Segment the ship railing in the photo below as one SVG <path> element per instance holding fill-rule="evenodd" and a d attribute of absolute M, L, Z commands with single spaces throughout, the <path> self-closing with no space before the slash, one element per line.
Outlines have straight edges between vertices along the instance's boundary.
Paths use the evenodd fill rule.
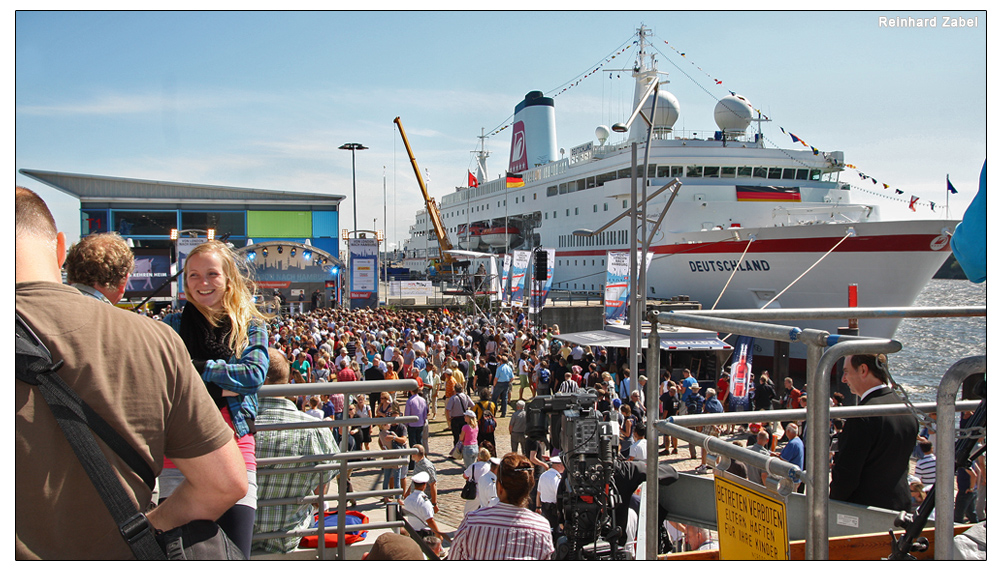
<path fill-rule="evenodd" d="M 897 340 L 832 334 L 826 331 L 766 323 L 759 321 L 936 317 L 986 317 L 986 306 L 961 306 L 954 307 L 909 308 L 905 307 L 748 310 L 727 310 L 705 311 L 698 314 L 671 312 L 647 311 L 647 319 L 650 323 L 649 343 L 655 345 L 659 343 L 658 323 L 683 326 L 789 343 L 796 342 L 805 344 L 807 349 L 807 414 L 813 424 L 828 424 L 830 419 L 830 377 L 836 362 L 845 356 L 869 353 L 895 353 L 903 347 Z M 799 477 L 810 487 L 806 494 L 808 506 L 806 560 L 826 560 L 829 556 L 829 499 L 830 467 L 829 458 L 830 438 L 826 428 L 815 427 L 807 430 L 805 472 L 787 471 L 787 478 Z M 959 361 L 945 375 L 938 393 L 938 408 L 941 415 L 952 416 L 958 387 L 969 375 L 985 372 L 985 356 Z M 954 475 L 946 479 L 955 469 L 954 423 L 942 420 L 938 430 L 938 483 L 946 483 L 942 487 L 953 487 Z M 937 513 L 935 526 L 950 534 L 953 529 L 953 492 L 941 491 L 936 494 Z M 647 400 L 658 400 L 660 373 L 651 373 L 647 386 Z M 659 497 L 658 484 L 649 484 L 645 497 L 648 510 L 655 510 Z M 659 369 L 659 350 L 649 350 L 647 368 Z M 948 545 L 935 550 L 935 559 L 951 559 L 952 547 Z M 647 543 L 646 558 L 656 558 L 656 538 Z M 648 534 L 657 534 L 655 514 L 646 520 Z M 655 459 L 647 462 L 647 479 L 657 475 Z M 668 423 L 661 421 L 653 424 L 663 432 Z M 690 437 L 691 433 L 672 433 L 685 440 L 680 434 Z M 717 451 L 732 451 L 713 444 Z M 776 419 L 778 413 L 768 413 L 769 419 Z"/>
<path fill-rule="evenodd" d="M 859 204 L 837 205 L 814 205 L 797 207 L 777 206 L 772 211 L 772 220 L 777 225 L 783 221 L 783 225 L 811 224 L 820 223 L 855 223 L 864 221 L 873 212 L 873 207 Z"/>
<path fill-rule="evenodd" d="M 417 452 L 411 448 L 366 451 L 362 450 L 347 451 L 351 427 L 415 422 L 418 418 L 414 416 L 383 417 L 374 417 L 287 423 L 256 424 L 257 431 L 270 431 L 321 428 L 340 428 L 340 447 L 338 453 L 317 455 L 290 455 L 257 459 L 257 477 L 309 472 L 337 471 L 337 485 L 335 490 L 328 491 L 324 483 L 315 493 L 311 490 L 304 496 L 258 500 L 258 508 L 310 503 L 322 506 L 328 501 L 337 501 L 337 538 L 336 559 L 346 560 L 346 532 L 387 529 L 397 532 L 405 524 L 395 516 L 396 507 L 386 506 L 386 521 L 351 525 L 346 524 L 347 501 L 383 497 L 396 498 L 402 494 L 402 488 L 367 491 L 347 491 L 348 472 L 369 468 L 376 469 L 406 467 L 409 456 Z M 367 394 L 375 392 L 405 392 L 415 389 L 418 383 L 412 379 L 273 385 L 264 385 L 258 392 L 258 397 L 287 397 L 332 394 Z M 321 513 L 317 528 L 255 533 L 251 540 L 257 541 L 286 537 L 318 536 L 316 559 L 332 559 L 325 546 L 325 519 Z M 288 464 L 303 464 L 296 467 L 286 468 L 273 467 Z M 345 399 L 345 415 L 348 404 Z"/>

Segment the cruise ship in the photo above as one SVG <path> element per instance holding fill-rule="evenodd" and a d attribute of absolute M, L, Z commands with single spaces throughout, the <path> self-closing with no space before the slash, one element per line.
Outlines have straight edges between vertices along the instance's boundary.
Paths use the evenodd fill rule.
<path fill-rule="evenodd" d="M 647 195 L 677 179 L 680 189 L 669 189 L 646 201 L 646 232 L 653 257 L 647 273 L 647 298 L 654 300 L 686 295 L 706 308 L 733 309 L 846 307 L 849 285 L 857 284 L 859 306 L 909 306 L 948 256 L 955 220 L 882 221 L 877 206 L 853 201 L 850 186 L 839 179 L 846 166 L 843 153 L 767 146 L 759 122 L 767 119 L 738 94 L 719 99 L 714 112 L 717 131 L 706 137 L 686 136 L 673 130 L 681 108 L 650 53 L 650 29 L 637 29 L 634 100 L 637 108 L 653 82 L 659 82 L 658 93 L 644 100 L 644 116 L 654 115 L 651 129 L 641 118 L 632 124 L 627 141 L 607 144 L 611 129 L 599 125 L 594 139 L 561 152 L 556 148 L 554 100 L 535 90 L 515 107 L 508 178 L 486 180 L 485 150 L 481 153 L 477 180 L 440 198 L 439 214 L 451 239 L 466 248 L 499 254 L 542 247 L 556 250 L 551 289 L 602 294 L 608 251 L 628 251 L 633 238 L 641 244 L 643 229 L 631 232 L 632 145 L 637 145 L 639 196 L 648 138 Z M 423 273 L 440 252 L 426 209 L 418 211 L 405 248 L 405 265 Z M 880 319 L 863 321 L 862 335 L 892 337 L 899 320 Z M 835 332 L 842 321 L 783 322 Z M 621 219 L 602 231 L 588 235 L 620 215 Z M 480 238 L 457 238 L 475 233 Z"/>

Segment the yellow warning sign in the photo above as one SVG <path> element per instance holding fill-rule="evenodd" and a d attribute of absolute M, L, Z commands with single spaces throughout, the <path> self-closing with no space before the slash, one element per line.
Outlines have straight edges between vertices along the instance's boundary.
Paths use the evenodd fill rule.
<path fill-rule="evenodd" d="M 789 560 L 789 547 L 786 506 L 784 502 L 767 494 L 762 490 L 755 489 L 747 482 L 716 473 L 715 484 L 717 521 L 720 549 L 720 558 L 724 560 Z"/>

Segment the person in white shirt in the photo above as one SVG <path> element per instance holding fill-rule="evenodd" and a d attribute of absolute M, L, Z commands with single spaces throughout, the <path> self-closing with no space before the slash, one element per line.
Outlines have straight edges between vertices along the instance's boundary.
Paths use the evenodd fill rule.
<path fill-rule="evenodd" d="M 489 489 L 483 487 L 484 479 L 491 471 L 491 455 L 488 449 L 484 448 L 480 448 L 476 461 L 470 464 L 463 473 L 463 477 L 467 480 L 472 480 L 476 483 L 477 493 L 477 498 L 466 501 L 464 509 L 464 515 L 470 512 L 490 505 L 484 505 L 490 501 Z M 495 475 L 494 477 L 492 490 L 494 495 L 496 494 L 495 483 Z"/>
<path fill-rule="evenodd" d="M 550 467 L 539 476 L 536 500 L 536 512 L 540 512 L 549 522 L 553 530 L 557 529 L 559 524 L 557 495 L 562 476 L 565 469 L 558 456 L 554 456 L 549 459 Z"/>
<path fill-rule="evenodd" d="M 434 508 L 429 497 L 424 492 L 430 477 L 427 472 L 421 472 L 414 475 L 411 479 L 413 486 L 413 490 L 402 503 L 403 510 L 406 519 L 417 533 L 422 537 L 433 535 L 445 539 L 434 519 Z"/>
<path fill-rule="evenodd" d="M 630 447 L 628 461 L 645 461 L 647 457 L 647 447 L 645 435 L 646 433 L 646 427 L 641 424 L 637 424 L 634 429 L 633 434 L 634 441 Z"/>
<path fill-rule="evenodd" d="M 501 460 L 496 457 L 491 457 L 489 461 L 490 465 L 490 470 L 482 475 L 479 480 L 477 486 L 477 495 L 480 505 L 480 509 L 494 506 L 499 503 L 496 484 L 497 480 L 497 473 Z"/>

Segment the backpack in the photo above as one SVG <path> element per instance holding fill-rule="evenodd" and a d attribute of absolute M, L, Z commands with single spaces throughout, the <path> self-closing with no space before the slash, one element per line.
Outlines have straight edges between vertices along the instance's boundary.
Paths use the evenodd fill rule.
<path fill-rule="evenodd" d="M 486 414 L 480 422 L 479 425 L 480 432 L 490 434 L 494 432 L 496 428 L 497 424 L 495 420 L 491 414 Z"/>
<path fill-rule="evenodd" d="M 539 383 L 542 385 L 548 385 L 550 381 L 551 377 L 551 373 L 548 369 L 542 368 L 539 373 Z"/>

